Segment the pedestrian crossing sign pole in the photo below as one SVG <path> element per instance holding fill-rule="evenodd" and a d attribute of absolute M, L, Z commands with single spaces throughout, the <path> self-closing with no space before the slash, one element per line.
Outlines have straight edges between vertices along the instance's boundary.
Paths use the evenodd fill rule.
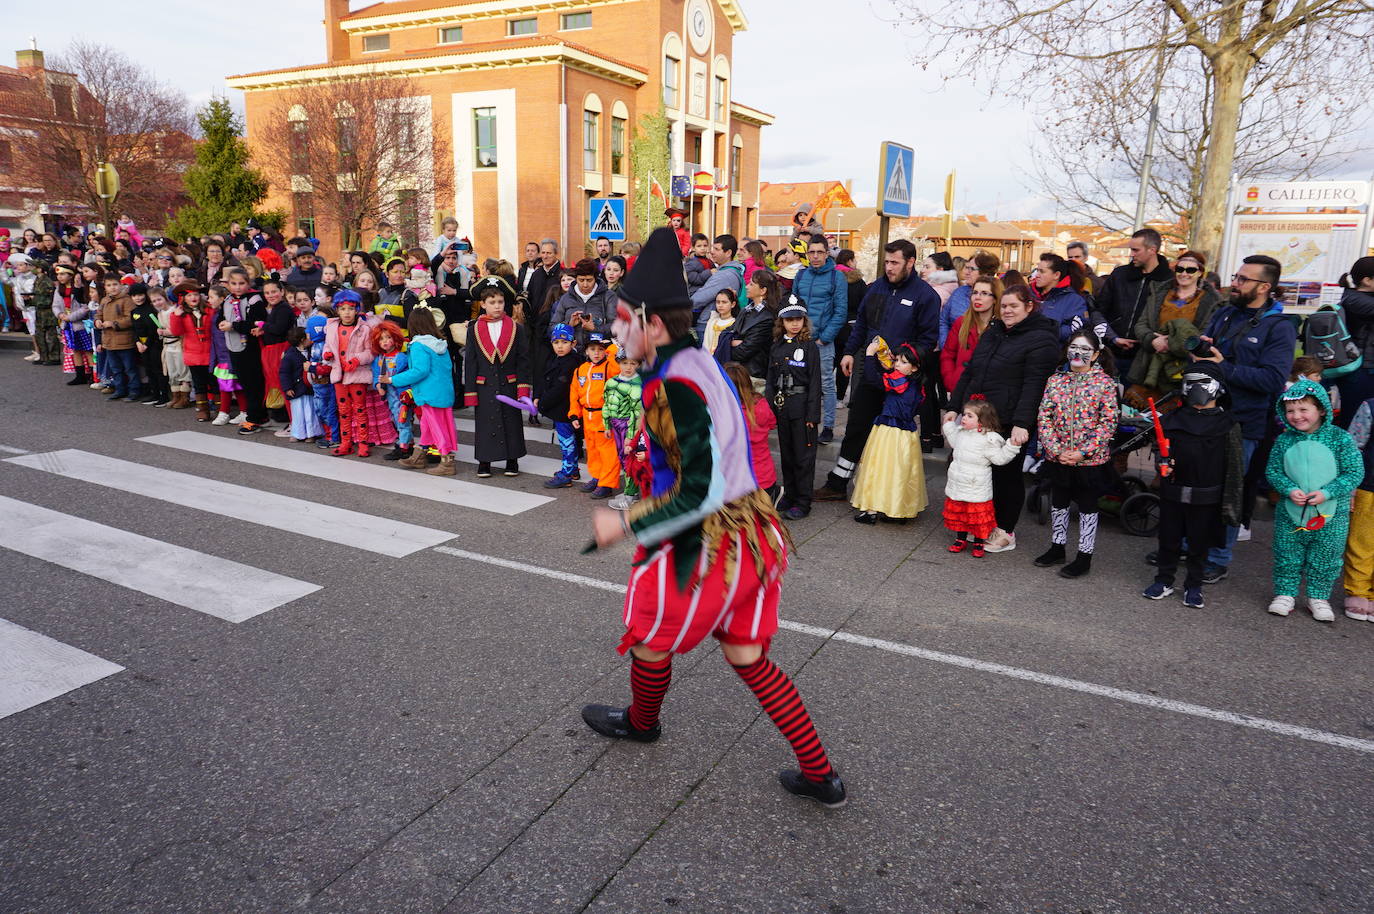
<path fill-rule="evenodd" d="M 589 202 L 589 240 L 603 237 L 610 241 L 624 241 L 626 237 L 626 202 L 624 198 L 600 198 L 592 197 Z"/>
<path fill-rule="evenodd" d="M 878 184 L 878 213 L 880 217 L 878 247 L 880 261 L 889 236 L 889 221 L 892 217 L 909 218 L 911 214 L 911 185 L 914 168 L 914 150 L 910 147 L 890 141 L 884 141 L 880 147 L 880 164 Z"/>

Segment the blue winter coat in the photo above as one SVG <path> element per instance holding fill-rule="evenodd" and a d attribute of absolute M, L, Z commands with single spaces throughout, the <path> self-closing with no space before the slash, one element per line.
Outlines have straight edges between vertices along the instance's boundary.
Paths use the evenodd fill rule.
<path fill-rule="evenodd" d="M 821 343 L 832 343 L 846 322 L 848 307 L 848 285 L 843 273 L 837 269 L 833 259 L 828 257 L 820 268 L 807 267 L 801 270 L 793 280 L 792 293 L 799 297 L 806 305 L 814 337 Z"/>
<path fill-rule="evenodd" d="M 1228 305 L 1218 309 L 1209 323 L 1204 335 L 1214 340 L 1213 346 L 1224 356 L 1220 365 L 1232 403 L 1231 413 L 1241 425 L 1243 437 L 1250 440 L 1263 440 L 1276 398 L 1284 389 L 1295 353 L 1297 334 L 1296 326 L 1290 318 L 1283 315 L 1281 303 L 1271 302 L 1256 309 L 1242 309 Z"/>
<path fill-rule="evenodd" d="M 427 335 L 413 337 L 407 352 L 410 366 L 404 371 L 392 376 L 392 385 L 397 388 L 410 387 L 415 404 L 421 406 L 430 406 L 438 408 L 452 407 L 455 402 L 451 362 L 446 341 Z"/>
<path fill-rule="evenodd" d="M 1058 287 L 1050 290 L 1041 303 L 1040 312 L 1059 323 L 1059 342 L 1066 342 L 1072 332 L 1084 326 L 1088 317 L 1088 310 L 1086 301 L 1080 293 L 1068 287 Z"/>
<path fill-rule="evenodd" d="M 881 388 L 882 380 L 873 367 L 863 357 L 868 345 L 875 336 L 881 335 L 894 352 L 903 343 L 910 342 L 922 351 L 933 351 L 936 345 L 941 302 L 937 292 L 914 271 L 906 281 L 894 287 L 884 274 L 870 284 L 859 308 L 857 317 L 846 346 L 846 352 L 863 366 L 862 382 Z"/>

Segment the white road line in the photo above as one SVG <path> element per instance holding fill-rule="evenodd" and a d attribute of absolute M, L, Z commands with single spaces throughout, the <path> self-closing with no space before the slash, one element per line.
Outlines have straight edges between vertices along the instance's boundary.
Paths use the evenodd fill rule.
<path fill-rule="evenodd" d="M 121 671 L 124 667 L 0 618 L 0 718 L 4 718 Z"/>
<path fill-rule="evenodd" d="M 843 642 L 975 671 L 992 674 L 1184 715 L 1211 720 L 1374 755 L 1374 741 L 1175 700 L 919 647 L 780 619 L 780 628 L 802 634 Z M 625 585 L 526 564 L 510 560 L 439 545 L 434 551 L 462 558 L 624 595 Z"/>
<path fill-rule="evenodd" d="M 519 462 L 523 471 L 527 468 L 532 474 L 552 476 L 561 467 L 561 460 L 528 455 Z M 524 425 L 524 437 L 527 444 L 549 445 L 557 450 L 557 444 L 552 427 L 536 428 Z M 456 423 L 458 431 L 475 434 L 475 420 L 468 418 L 457 418 Z M 460 443 L 459 460 L 476 463 L 471 447 L 465 447 Z M 582 470 L 586 469 L 585 461 L 578 463 Z"/>
<path fill-rule="evenodd" d="M 30 451 L 23 449 L 4 445 L 0 445 L 0 452 L 2 452 L 19 455 L 25 455 L 30 453 Z"/>
<path fill-rule="evenodd" d="M 341 458 L 211 434 L 188 431 L 180 431 L 136 439 L 142 442 L 322 479 L 403 494 L 432 501 L 510 516 L 544 505 L 554 500 L 549 497 L 444 477 L 433 477 L 422 473 L 360 460 L 355 457 Z"/>
<path fill-rule="evenodd" d="M 10 463 L 268 527 L 393 557 L 403 557 L 454 538 L 451 533 L 224 482 L 199 475 L 185 474 L 78 450 L 64 450 L 6 459 Z"/>
<path fill-rule="evenodd" d="M 0 546 L 44 561 L 231 622 L 238 623 L 319 590 L 320 586 L 48 509 L 0 496 Z"/>

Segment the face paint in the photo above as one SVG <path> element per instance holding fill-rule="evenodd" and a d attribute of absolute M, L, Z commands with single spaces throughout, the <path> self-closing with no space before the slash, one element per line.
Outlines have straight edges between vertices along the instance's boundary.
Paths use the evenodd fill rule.
<path fill-rule="evenodd" d="M 1067 347 L 1067 353 L 1071 366 L 1076 367 L 1082 367 L 1092 363 L 1095 352 L 1090 346 L 1083 344 L 1075 344 Z"/>
<path fill-rule="evenodd" d="M 626 357 L 642 363 L 652 358 L 652 347 L 648 340 L 645 323 L 646 319 L 642 310 L 634 309 L 625 301 L 616 300 L 616 318 L 613 324 L 613 333 Z"/>

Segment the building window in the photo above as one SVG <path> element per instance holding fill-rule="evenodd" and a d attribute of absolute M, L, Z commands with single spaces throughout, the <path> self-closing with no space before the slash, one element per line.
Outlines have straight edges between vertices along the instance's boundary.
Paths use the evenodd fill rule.
<path fill-rule="evenodd" d="M 0 139 L 0 173 L 7 173 L 13 169 L 13 150 L 11 141 Z"/>
<path fill-rule="evenodd" d="M 308 122 L 303 119 L 290 121 L 290 157 L 292 174 L 307 174 L 309 153 L 308 142 Z"/>
<path fill-rule="evenodd" d="M 599 170 L 598 142 L 599 124 L 599 116 L 597 112 L 586 110 L 584 114 L 584 171 L 593 172 Z"/>
<path fill-rule="evenodd" d="M 411 189 L 397 191 L 397 220 L 400 236 L 408 242 L 418 243 L 419 231 L 418 192 Z"/>
<path fill-rule="evenodd" d="M 731 192 L 740 192 L 741 188 L 741 171 L 742 149 L 740 146 L 731 146 L 730 178 Z"/>
<path fill-rule="evenodd" d="M 592 12 L 580 12 L 572 13 L 562 14 L 560 18 L 560 29 L 565 30 L 590 29 L 592 26 Z"/>
<path fill-rule="evenodd" d="M 722 123 L 726 121 L 727 99 L 727 82 L 724 78 L 718 77 L 715 80 L 715 93 L 714 100 L 715 120 Z"/>
<path fill-rule="evenodd" d="M 439 43 L 443 44 L 460 43 L 463 39 L 463 28 L 460 26 L 441 28 L 439 31 Z"/>
<path fill-rule="evenodd" d="M 71 86 L 59 85 L 52 85 L 52 94 L 54 105 L 55 115 L 59 117 L 75 117 L 75 111 L 73 101 L 73 92 Z"/>
<path fill-rule="evenodd" d="M 307 192 L 294 192 L 293 197 L 293 206 L 295 218 L 297 223 L 308 237 L 317 237 L 314 216 L 312 195 Z"/>
<path fill-rule="evenodd" d="M 527 18 L 508 20 L 508 34 L 512 36 L 531 35 L 537 33 L 537 18 L 533 17 Z"/>
<path fill-rule="evenodd" d="M 626 172 L 625 163 L 625 143 L 627 122 L 625 118 L 613 117 L 611 123 L 611 172 L 615 175 L 625 176 Z"/>
<path fill-rule="evenodd" d="M 53 150 L 53 159 L 58 171 L 65 179 L 70 180 L 77 178 L 82 173 L 81 162 L 81 157 L 78 151 L 70 147 L 64 146 L 59 146 Z"/>
<path fill-rule="evenodd" d="M 664 105 L 670 108 L 675 108 L 679 106 L 679 73 L 680 61 L 670 56 L 665 56 L 664 61 L 663 81 L 664 89 Z"/>
<path fill-rule="evenodd" d="M 477 167 L 486 168 L 497 166 L 496 114 L 495 107 L 473 108 L 474 126 L 474 157 Z"/>
<path fill-rule="evenodd" d="M 362 46 L 363 52 L 381 52 L 390 50 L 390 34 L 381 34 L 364 36 Z"/>

